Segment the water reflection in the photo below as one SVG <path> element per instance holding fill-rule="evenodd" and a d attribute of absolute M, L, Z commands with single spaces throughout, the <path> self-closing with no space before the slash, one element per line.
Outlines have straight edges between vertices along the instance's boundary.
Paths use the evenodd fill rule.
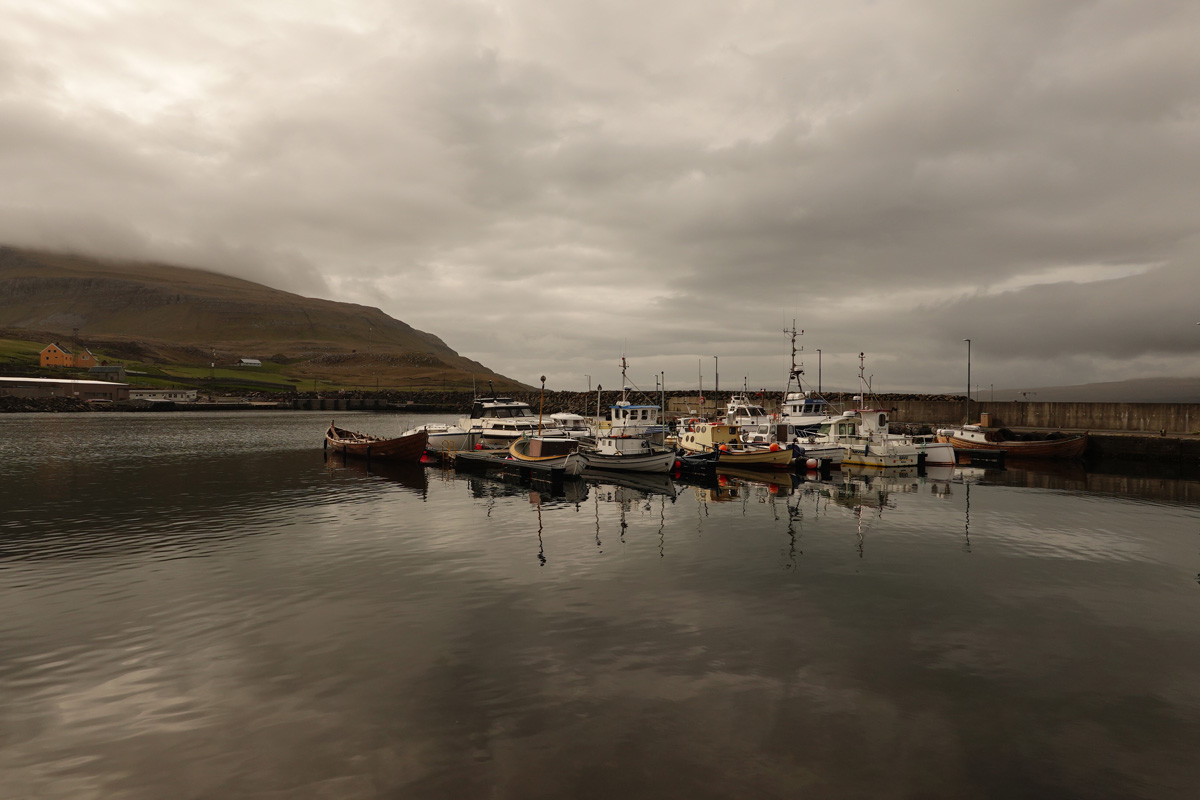
<path fill-rule="evenodd" d="M 1087 470 L 1085 480 L 1041 470 L 855 471 L 814 474 L 724 472 L 705 480 L 592 475 L 557 486 L 528 485 L 431 466 L 421 472 L 325 461 L 319 446 L 320 419 L 260 417 L 233 423 L 138 427 L 136 447 L 114 427 L 0 424 L 21 460 L 0 463 L 0 642 L 0 795 L 17 797 L 336 796 L 471 797 L 787 797 L 806 787 L 816 796 L 1190 797 L 1194 792 L 1200 652 L 1195 505 L 1097 491 L 1116 476 Z M 55 445 L 44 462 L 29 455 L 52 430 L 70 430 L 87 458 L 71 460 Z M 1195 489 L 1151 475 L 1127 475 L 1129 488 L 1179 499 Z"/>
<path fill-rule="evenodd" d="M 428 472 L 425 464 L 397 462 L 375 459 L 369 462 L 364 459 L 344 456 L 338 452 L 327 451 L 325 458 L 326 467 L 331 470 L 343 470 L 366 477 L 372 477 L 392 483 L 425 498 L 429 489 Z"/>

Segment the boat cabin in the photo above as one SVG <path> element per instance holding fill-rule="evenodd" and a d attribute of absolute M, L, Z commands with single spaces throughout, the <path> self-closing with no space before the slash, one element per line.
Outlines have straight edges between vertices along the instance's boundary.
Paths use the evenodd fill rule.
<path fill-rule="evenodd" d="M 700 422 L 692 425 L 688 431 L 679 434 L 678 443 L 681 448 L 693 452 L 706 452 L 719 449 L 723 446 L 729 448 L 741 446 L 737 426 L 719 423 Z"/>
<path fill-rule="evenodd" d="M 530 417 L 534 416 L 532 408 L 526 403 L 509 398 L 496 397 L 476 398 L 471 409 L 470 418 L 475 420 L 511 418 L 516 417 Z"/>
<path fill-rule="evenodd" d="M 804 392 L 788 392 L 782 401 L 780 419 L 796 425 L 811 427 L 818 425 L 832 416 L 832 408 L 826 400 L 810 396 Z"/>
<path fill-rule="evenodd" d="M 888 412 L 883 410 L 861 409 L 846 412 L 821 424 L 817 430 L 817 435 L 834 442 L 865 438 L 886 438 L 888 434 Z"/>
<path fill-rule="evenodd" d="M 749 426 L 762 424 L 770 422 L 772 417 L 762 405 L 750 402 L 745 395 L 732 395 L 725 413 L 725 422 L 730 425 Z"/>
<path fill-rule="evenodd" d="M 619 401 L 610 406 L 607 419 L 601 421 L 597 428 L 596 435 L 629 436 L 644 436 L 663 433 L 663 429 L 659 422 L 660 406 L 647 404 L 633 404 L 627 401 Z"/>
<path fill-rule="evenodd" d="M 571 438 L 586 438 L 591 436 L 591 431 L 589 420 L 581 415 L 569 412 L 558 412 L 550 415 L 550 420 L 562 433 Z"/>

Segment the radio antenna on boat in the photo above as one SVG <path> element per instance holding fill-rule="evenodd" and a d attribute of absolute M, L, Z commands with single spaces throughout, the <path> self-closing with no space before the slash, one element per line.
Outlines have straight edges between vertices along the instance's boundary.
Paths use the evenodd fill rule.
<path fill-rule="evenodd" d="M 865 354 L 861 351 L 859 355 L 860 363 L 860 408 L 866 408 L 867 400 L 867 395 L 865 379 Z"/>
<path fill-rule="evenodd" d="M 804 331 L 796 329 L 795 320 L 793 319 L 791 329 L 784 329 L 784 333 L 790 335 L 791 343 L 791 368 L 789 372 L 788 387 L 785 387 L 785 397 L 792 380 L 796 381 L 798 389 L 802 389 L 801 380 L 800 376 L 804 375 L 803 365 L 802 361 L 798 366 L 796 358 L 797 354 L 803 352 L 803 344 L 798 348 L 796 343 L 798 335 L 803 335 Z"/>

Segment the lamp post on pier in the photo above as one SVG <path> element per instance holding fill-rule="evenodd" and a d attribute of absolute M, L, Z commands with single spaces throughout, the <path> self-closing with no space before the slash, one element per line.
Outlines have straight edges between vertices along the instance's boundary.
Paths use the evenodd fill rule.
<path fill-rule="evenodd" d="M 967 343 L 967 390 L 966 423 L 970 423 L 971 382 L 971 338 L 962 339 Z"/>

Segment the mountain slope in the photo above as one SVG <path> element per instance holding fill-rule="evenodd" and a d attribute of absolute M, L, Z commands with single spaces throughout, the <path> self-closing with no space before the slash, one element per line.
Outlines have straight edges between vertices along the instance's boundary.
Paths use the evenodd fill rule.
<path fill-rule="evenodd" d="M 1044 402 L 1064 402 L 1191 403 L 1200 402 L 1200 378 L 1192 377 L 1167 378 L 1163 377 L 1067 386 L 1039 387 L 1026 390 L 996 389 L 993 395 L 996 401 L 1024 400 Z M 993 398 L 986 388 L 975 398 L 985 401 Z"/>
<path fill-rule="evenodd" d="M 206 362 L 215 350 L 220 358 L 281 356 L 291 360 L 317 360 L 322 371 L 358 370 L 377 379 L 381 368 L 395 373 L 433 371 L 457 384 L 471 375 L 506 386 L 520 385 L 456 353 L 435 335 L 417 329 L 374 308 L 295 295 L 244 280 L 202 270 L 168 265 L 113 261 L 0 247 L 0 327 L 46 332 L 93 347 L 100 341 L 115 344 L 138 342 L 140 350 L 171 351 L 166 359 L 197 363 Z"/>

